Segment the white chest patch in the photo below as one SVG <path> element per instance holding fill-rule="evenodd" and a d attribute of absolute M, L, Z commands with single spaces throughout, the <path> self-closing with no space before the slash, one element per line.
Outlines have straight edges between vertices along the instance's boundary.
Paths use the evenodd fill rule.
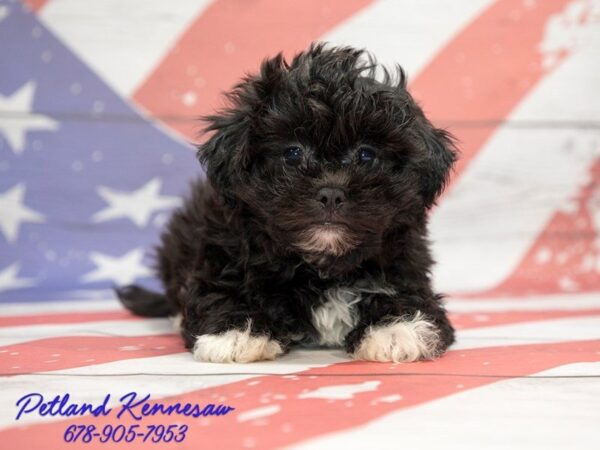
<path fill-rule="evenodd" d="M 313 324 L 319 333 L 319 345 L 336 346 L 342 345 L 345 337 L 355 326 L 358 319 L 358 315 L 355 306 L 361 299 L 361 291 L 346 287 L 328 289 L 323 295 L 324 303 L 313 311 L 312 320 Z"/>

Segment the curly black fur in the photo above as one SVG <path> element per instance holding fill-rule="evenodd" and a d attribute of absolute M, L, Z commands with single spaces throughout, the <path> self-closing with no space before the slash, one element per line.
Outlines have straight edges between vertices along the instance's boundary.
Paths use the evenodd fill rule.
<path fill-rule="evenodd" d="M 355 328 L 346 335 L 344 345 L 350 353 L 357 348 L 367 327 L 411 317 L 419 310 L 437 327 L 439 338 L 435 354 L 441 354 L 453 341 L 453 331 L 441 303 L 441 296 L 432 290 L 430 276 L 432 261 L 427 240 L 427 212 L 443 189 L 457 154 L 451 137 L 446 131 L 434 128 L 407 91 L 405 74 L 399 67 L 392 73 L 380 67 L 363 51 L 347 47 L 333 48 L 317 43 L 288 62 L 280 55 L 264 61 L 258 74 L 246 76 L 227 96 L 231 106 L 207 118 L 210 138 L 199 147 L 198 155 L 206 170 L 207 180 L 195 183 L 185 205 L 175 212 L 163 236 L 159 252 L 159 272 L 167 292 L 161 307 L 156 297 L 133 290 L 119 292 L 129 308 L 146 316 L 182 312 L 182 334 L 188 349 L 193 347 L 197 336 L 247 328 L 250 318 L 252 334 L 269 336 L 286 349 L 294 343 L 319 342 L 319 332 L 313 324 L 313 311 L 328 300 L 322 294 L 330 288 L 359 288 L 361 299 L 354 311 L 358 316 Z M 324 207 L 324 200 L 318 194 L 324 186 L 343 192 L 343 202 L 332 209 Z M 286 149 L 299 149 L 300 158 L 286 164 Z"/>

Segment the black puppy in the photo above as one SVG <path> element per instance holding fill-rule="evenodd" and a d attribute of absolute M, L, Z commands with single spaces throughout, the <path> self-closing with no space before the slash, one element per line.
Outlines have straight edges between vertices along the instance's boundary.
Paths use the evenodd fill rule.
<path fill-rule="evenodd" d="M 174 213 L 159 247 L 158 269 L 166 290 L 164 297 L 131 285 L 117 292 L 127 308 L 143 316 L 181 315 L 181 334 L 197 360 L 217 362 L 244 362 L 273 359 L 295 344 L 342 346 L 356 359 L 380 361 L 411 361 L 439 357 L 453 341 L 454 334 L 438 294 L 432 291 L 430 276 L 432 263 L 427 238 L 427 213 L 444 186 L 457 152 L 448 133 L 433 127 L 407 91 L 405 75 L 399 67 L 393 76 L 384 68 L 376 79 L 377 64 L 366 52 L 347 47 L 333 48 L 317 43 L 288 62 L 280 55 L 263 62 L 259 74 L 248 76 L 227 95 L 231 106 L 207 118 L 212 136 L 199 147 L 199 157 L 206 170 L 207 180 L 197 182 L 183 207 Z"/>

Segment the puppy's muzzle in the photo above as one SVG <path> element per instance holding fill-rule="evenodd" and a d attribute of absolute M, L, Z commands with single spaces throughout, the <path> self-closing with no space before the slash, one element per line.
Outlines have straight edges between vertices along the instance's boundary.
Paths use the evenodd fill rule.
<path fill-rule="evenodd" d="M 317 192 L 316 199 L 322 206 L 325 209 L 329 212 L 332 212 L 341 208 L 346 200 L 346 196 L 343 190 L 337 187 L 323 187 Z"/>

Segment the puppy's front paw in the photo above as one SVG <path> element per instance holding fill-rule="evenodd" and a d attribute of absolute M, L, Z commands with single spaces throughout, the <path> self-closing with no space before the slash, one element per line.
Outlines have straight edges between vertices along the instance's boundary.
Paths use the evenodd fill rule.
<path fill-rule="evenodd" d="M 370 327 L 366 330 L 362 339 L 352 356 L 356 359 L 384 362 L 408 362 L 425 359 L 432 359 L 440 354 L 440 343 L 439 332 L 436 326 L 427 320 L 421 312 L 417 312 L 412 320 L 400 320 L 384 325 Z"/>
<path fill-rule="evenodd" d="M 205 334 L 197 337 L 193 349 L 193 356 L 195 360 L 199 361 L 221 363 L 247 363 L 255 361 L 268 360 L 272 360 L 284 352 L 279 342 L 271 339 L 266 336 L 254 336 L 250 334 L 250 326 L 245 330 L 231 330 L 217 335 Z"/>

